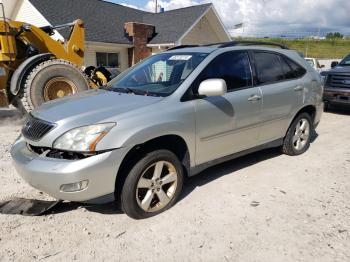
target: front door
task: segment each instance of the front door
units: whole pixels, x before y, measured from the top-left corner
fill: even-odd
[[[238,51],[240,52],[228,52],[217,56],[203,71],[194,83],[194,93],[200,82],[212,78],[220,78],[226,81],[228,92],[223,96],[201,98],[195,101],[196,117],[196,165],[213,160],[256,146],[258,135],[262,102],[262,95],[259,87],[252,87],[252,77],[249,57],[246,52]]]

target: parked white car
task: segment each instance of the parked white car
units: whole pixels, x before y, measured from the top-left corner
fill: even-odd
[[[320,73],[321,72],[325,69],[322,69],[326,66],[320,64],[318,59],[314,58],[306,57],[305,59],[316,71]]]

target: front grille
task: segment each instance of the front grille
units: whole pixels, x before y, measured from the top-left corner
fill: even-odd
[[[22,130],[22,134],[27,138],[31,140],[36,141],[40,139],[55,127],[55,124],[39,119],[36,118],[29,114],[29,115],[25,124]]]
[[[328,75],[326,85],[331,87],[344,88],[350,88],[350,75],[332,74],[333,75]]]

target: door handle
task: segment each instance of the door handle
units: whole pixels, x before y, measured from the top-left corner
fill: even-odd
[[[248,99],[248,101],[252,101],[251,102],[257,101],[261,99],[261,96],[255,94],[255,95],[250,96]]]
[[[303,91],[304,89],[305,88],[301,85],[297,85],[299,86],[294,87],[294,91]]]

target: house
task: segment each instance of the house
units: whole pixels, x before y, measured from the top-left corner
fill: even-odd
[[[5,5],[6,16],[11,19],[22,21],[38,26],[57,25],[71,22],[79,18],[84,20],[86,31],[85,65],[104,66],[122,71],[126,69],[133,64],[153,54],[177,45],[203,44],[217,42],[229,41],[230,37],[212,4],[199,5],[158,13],[152,13],[100,0],[2,0]],[[55,34],[56,38],[64,38],[66,31],[60,31]]]

